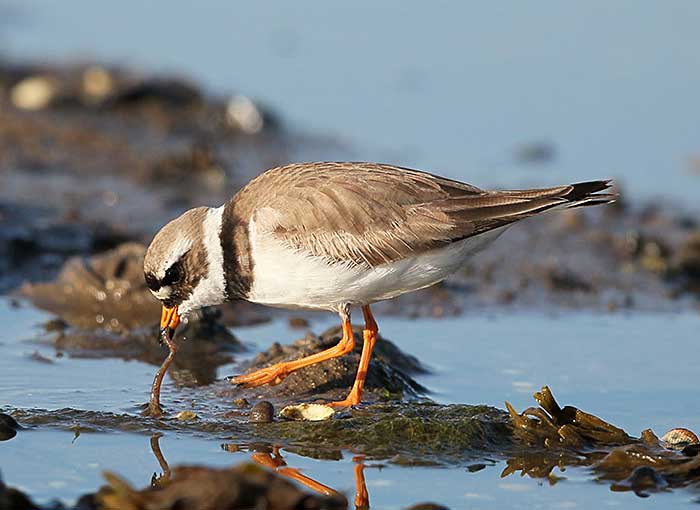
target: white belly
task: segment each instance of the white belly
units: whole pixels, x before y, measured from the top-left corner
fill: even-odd
[[[265,305],[287,308],[299,308],[337,310],[345,304],[362,305],[391,298],[436,284],[460,268],[470,256],[494,241],[507,227],[501,228],[408,258],[370,268],[342,263],[334,263],[288,248],[270,235],[257,235],[252,221],[249,230],[252,256],[254,261],[253,283],[247,300]]]

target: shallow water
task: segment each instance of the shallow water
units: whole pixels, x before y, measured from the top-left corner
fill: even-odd
[[[587,312],[555,314],[506,310],[496,313],[476,310],[458,318],[435,320],[379,319],[383,333],[431,367],[435,373],[418,378],[439,402],[487,403],[503,408],[503,400],[509,400],[518,410],[533,404],[531,393],[545,383],[551,386],[562,403],[572,404],[596,414],[636,435],[649,426],[659,435],[671,427],[684,426],[697,431],[700,423],[700,399],[695,390],[698,329],[700,318],[697,314],[595,314]],[[692,488],[653,496],[644,502],[630,493],[612,493],[607,485],[595,482],[587,470],[578,468],[554,473],[567,478],[551,487],[547,481],[512,476],[500,479],[504,461],[486,462],[487,468],[472,474],[463,467],[405,467],[367,462],[365,474],[372,508],[399,508],[427,499],[455,508],[561,508],[613,506],[623,508],[663,508],[688,504],[699,497]],[[0,381],[6,406],[13,408],[72,408],[135,414],[136,405],[145,401],[154,368],[146,364],[109,359],[84,359],[56,358],[53,349],[35,343],[37,324],[48,317],[25,304],[15,309],[4,299],[0,300],[0,317],[7,326],[0,342]],[[149,436],[117,432],[79,434],[37,426],[0,445],[0,464],[5,482],[21,488],[43,503],[57,497],[68,502],[102,484],[101,471],[115,471],[138,487],[147,486],[153,473],[162,471],[151,449]],[[201,463],[212,466],[228,466],[250,459],[250,453],[223,451],[221,443],[237,443],[237,438],[224,433],[200,434],[166,431],[158,442],[169,465]],[[341,461],[317,460],[282,451],[288,466],[302,469],[304,474],[353,497],[354,486],[352,453],[346,452]],[[257,350],[276,340],[289,340],[302,336],[281,320],[264,325],[237,329],[235,334]],[[177,389],[167,380],[163,399],[171,409],[186,405],[189,388]],[[311,322],[314,332],[326,328],[335,318],[322,316]],[[35,350],[54,362],[50,364],[29,359]],[[219,377],[235,372],[235,364],[221,367]],[[668,354],[671,348],[682,355]]]

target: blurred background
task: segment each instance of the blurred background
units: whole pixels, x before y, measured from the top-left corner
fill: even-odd
[[[294,130],[338,138],[352,151],[308,151],[302,155],[389,161],[467,180],[483,186],[516,186],[605,177],[618,177],[625,192],[640,197],[662,195],[692,203],[700,184],[700,129],[697,93],[700,88],[700,5],[692,0],[669,3],[627,1],[619,2],[594,1],[571,4],[556,2],[486,4],[470,2],[352,2],[352,6],[325,2],[263,2],[243,4],[225,1],[205,1],[192,5],[162,1],[103,3],[84,1],[3,2],[2,51],[9,57],[54,63],[74,59],[90,59],[189,76],[213,93],[242,93],[267,105]]]
[[[369,2],[94,1],[0,0],[0,343],[0,410],[37,429],[1,445],[5,480],[44,501],[71,501],[102,483],[101,470],[115,470],[139,488],[163,469],[157,438],[127,433],[142,429],[141,406],[164,352],[156,337],[160,306],[143,283],[143,254],[153,235],[163,224],[190,207],[221,204],[256,173],[292,161],[337,160],[380,161],[421,169],[485,187],[520,188],[613,177],[622,197],[615,205],[571,211],[521,223],[445,283],[376,306],[383,333],[432,372],[414,375],[436,402],[530,407],[534,390],[549,383],[562,404],[577,405],[635,434],[650,426],[658,435],[680,425],[697,431],[700,415],[697,374],[700,280],[700,101],[700,4],[696,1],[478,2]],[[275,403],[318,399],[318,382],[309,376],[310,394],[287,393],[284,384],[241,395],[225,379],[254,358],[260,363],[307,332],[321,333],[338,322],[332,314],[293,314],[236,301],[197,317],[167,378],[163,397],[166,410],[194,410],[200,421],[178,424],[171,420],[161,445],[170,462],[223,465],[250,460],[245,443],[222,451],[233,423],[251,442],[250,405],[266,397]],[[547,471],[536,454],[530,479],[500,477],[507,458],[498,450],[473,473],[464,462],[439,468],[388,458],[368,467],[368,486],[376,508],[402,508],[429,495],[457,509],[473,503],[492,508],[638,507],[636,496],[611,492],[585,467],[568,467],[563,483],[558,455]],[[358,465],[351,450],[310,459],[300,450],[285,452],[290,463],[350,495]],[[668,502],[697,505],[697,491],[667,493],[668,480],[656,477],[649,508],[668,508]],[[466,448],[457,452],[470,462],[485,455]],[[336,376],[331,390],[346,392],[348,384]],[[191,433],[215,424],[227,433]]]

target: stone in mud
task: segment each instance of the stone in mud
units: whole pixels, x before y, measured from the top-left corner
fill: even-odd
[[[74,357],[116,357],[124,359],[135,359],[160,366],[167,350],[160,344],[158,331],[159,327],[160,305],[147,288],[143,276],[144,245],[128,242],[115,249],[89,259],[73,258],[67,262],[54,283],[28,284],[22,288],[22,293],[37,305],[60,316],[67,327],[51,328],[49,341],[58,351]],[[232,361],[231,354],[243,350],[243,345],[221,324],[217,310],[203,310],[194,314],[191,320],[179,329],[176,338],[180,347],[171,374],[178,383],[186,385],[209,384],[215,380],[217,367]]]
[[[114,249],[86,260],[80,256],[68,260],[54,282],[37,284],[28,284],[22,287],[21,294],[27,297],[37,306],[54,313],[73,326],[89,329],[100,329],[119,332],[146,325],[152,325],[160,315],[160,303],[152,296],[145,283],[143,275],[143,260],[146,247],[136,243],[125,243]]]
[[[611,484],[611,490],[616,492],[627,491],[633,491],[638,497],[647,497],[649,492],[656,492],[664,490],[668,487],[668,483],[652,466],[640,466],[635,468],[627,478],[619,482]]]
[[[273,421],[274,417],[274,407],[270,402],[266,401],[260,401],[254,405],[250,411],[249,418],[249,423],[269,423]]]
[[[347,355],[310,366],[292,373],[278,385],[257,387],[249,390],[237,390],[276,399],[289,398],[342,399],[351,388],[356,376],[363,341],[360,329],[355,329],[356,344],[354,350]],[[398,399],[419,395],[427,390],[412,378],[410,374],[425,373],[426,370],[415,357],[401,352],[396,345],[380,336],[375,347],[365,382],[365,392],[362,400],[366,402],[381,399]],[[277,343],[254,358],[249,367],[251,371],[277,363],[301,358],[329,348],[337,344],[341,336],[341,327],[333,327],[324,332],[320,337],[310,334],[292,344],[283,346]]]
[[[149,487],[139,491],[134,489],[125,481],[110,473],[105,474],[108,484],[97,493],[96,498],[101,510],[172,510],[183,508],[190,510],[205,510],[215,508],[264,508],[272,510],[289,510],[302,508],[331,509],[347,509],[347,501],[341,495],[321,496],[302,491],[290,482],[277,475],[252,464],[245,464],[231,469],[214,469],[202,467],[184,466],[174,468],[168,481],[156,487]]]
[[[178,352],[168,374],[180,385],[187,386],[209,385],[215,381],[218,367],[233,361],[233,354],[244,350],[243,345],[219,322],[217,310],[201,310],[187,323],[178,328],[175,339],[178,345]],[[159,343],[159,325],[150,326],[124,331],[93,330],[77,328],[72,328],[51,334],[48,341],[59,352],[77,358],[103,358],[112,357],[127,360],[135,359],[159,367],[167,353],[167,348]]]
[[[143,274],[143,263],[146,247],[138,243],[124,243],[111,250],[89,258],[73,257],[66,262],[55,280],[49,283],[25,284],[19,292],[39,307],[55,314],[72,326],[87,330],[96,329],[123,334],[140,327],[156,325],[160,316],[161,303],[151,294],[146,285]],[[260,322],[263,318],[257,310],[243,301],[225,305],[226,325],[240,325]],[[197,321],[200,316],[195,314],[193,321]]]
[[[193,421],[199,419],[199,416],[194,412],[193,411],[185,410],[186,411],[182,411],[178,412],[175,416],[175,419],[182,421]]]
[[[13,417],[7,414],[0,413],[0,441],[5,441],[14,438],[16,435],[18,430],[22,428]]]

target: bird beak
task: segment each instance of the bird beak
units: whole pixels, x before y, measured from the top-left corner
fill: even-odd
[[[178,313],[177,307],[169,308],[163,305],[160,323],[160,338],[163,339],[172,340],[175,331],[180,322],[180,317]]]

